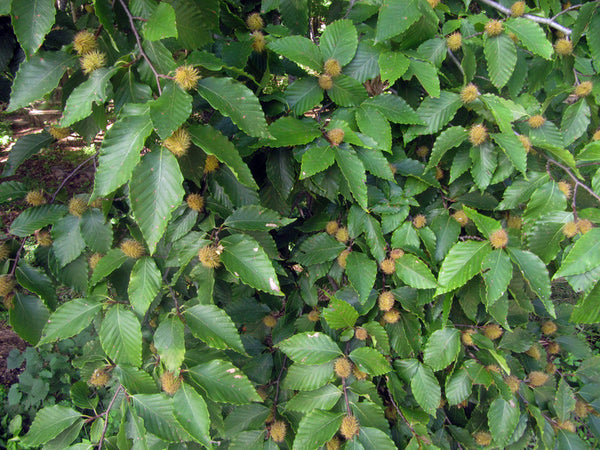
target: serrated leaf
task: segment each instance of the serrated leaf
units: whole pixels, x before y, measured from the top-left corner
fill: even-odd
[[[392,85],[407,71],[411,61],[403,54],[399,52],[387,51],[382,51],[379,55],[378,62],[380,69],[380,74],[382,81],[388,81]],[[380,97],[378,96],[373,98]]]
[[[364,101],[361,106],[367,106],[371,108],[374,108],[381,112],[390,122],[402,124],[424,124],[417,114],[403,98],[396,95],[386,93],[372,97],[371,97]]]
[[[47,308],[53,311],[56,307],[57,299],[55,286],[50,278],[41,270],[28,264],[21,259],[18,265],[15,273],[18,284],[28,290],[40,296]]]
[[[143,317],[146,313],[150,305],[159,292],[162,282],[161,273],[152,257],[144,256],[136,261],[131,272],[128,289],[128,294],[130,303],[134,311],[139,315]]]
[[[385,374],[392,370],[391,366],[384,356],[378,351],[369,347],[361,347],[354,350],[349,354],[349,358],[358,366],[360,370],[373,376],[377,376]]]
[[[258,231],[269,231],[290,224],[296,220],[292,218],[283,218],[278,212],[256,205],[248,205],[234,211],[225,221],[223,225],[243,230]]]
[[[322,34],[319,41],[320,49],[324,59],[334,59],[338,61],[341,66],[344,66],[352,60],[356,52],[358,44],[358,38],[356,28],[351,20],[344,19],[338,20],[327,25]]]
[[[600,266],[600,255],[598,250],[600,245],[600,228],[593,228],[577,240],[563,261],[559,269],[553,277],[555,279],[560,277],[581,274]]]
[[[227,437],[236,435],[244,430],[260,429],[265,427],[264,426],[265,421],[270,413],[270,409],[261,404],[254,403],[252,404],[237,406],[225,419],[224,424],[225,434]]]
[[[581,99],[566,108],[563,114],[561,124],[561,129],[564,143],[567,147],[582,136],[586,132],[590,122],[591,111],[585,99]]]
[[[186,323],[194,336],[200,339],[210,346],[219,349],[232,349],[242,354],[246,353],[239,334],[235,325],[227,313],[215,305],[206,304],[208,305],[197,305],[185,311]]]
[[[565,224],[573,220],[573,213],[562,211],[553,211],[540,217],[527,232],[526,236],[528,249],[540,257],[545,264],[549,264],[557,255],[561,248],[560,243],[566,238],[562,231]]]
[[[120,248],[109,250],[109,252],[105,256],[101,258],[93,272],[90,282],[93,286],[95,284],[103,278],[107,276],[120,267],[128,258],[121,250]]]
[[[329,146],[310,145],[302,155],[302,162],[300,174],[300,179],[305,179],[325,170],[333,164],[335,159],[335,151]]]
[[[186,120],[189,117],[192,110],[192,96],[186,93],[183,89],[173,82],[166,85],[163,90],[159,98],[150,102],[150,116],[159,137],[164,140],[172,135]]]
[[[587,296],[579,300],[570,317],[570,321],[577,323],[584,323],[592,324],[600,321],[600,283],[596,283]]]
[[[390,436],[380,429],[372,427],[361,427],[358,437],[358,441],[362,444],[365,449],[390,450],[394,450],[398,448]]]
[[[421,260],[415,256],[410,254],[405,254],[403,257],[396,260],[396,275],[405,283],[409,286],[419,289],[431,289],[437,287],[437,283],[435,278],[426,264]]]
[[[589,47],[591,56],[592,56],[595,69],[598,70],[600,69],[600,14],[596,13],[592,18],[589,23],[586,35],[586,40]]]
[[[516,135],[512,133],[505,133],[491,134],[492,139],[494,140],[506,155],[516,169],[525,174],[527,169],[527,152],[523,145]]]
[[[481,271],[481,264],[492,249],[487,241],[467,241],[456,243],[450,250],[448,254],[442,263],[439,274],[438,281],[439,286],[435,294],[436,296],[450,291],[463,285],[474,276]]]
[[[461,145],[468,136],[468,132],[465,128],[458,126],[454,126],[443,131],[437,138],[433,146],[427,167],[429,169],[437,165],[448,150]]]
[[[131,404],[137,413],[144,421],[144,425],[147,431],[168,442],[178,442],[188,437],[175,419],[173,408],[173,400],[164,396],[163,394],[138,394],[129,396]]]
[[[250,188],[258,188],[248,167],[241,158],[237,149],[231,141],[217,130],[209,125],[198,125],[190,127],[189,131],[193,143],[203,149],[206,153],[214,156],[229,167],[239,182]]]
[[[81,253],[85,249],[86,245],[80,232],[80,224],[81,218],[73,215],[67,215],[54,223],[51,231],[53,242],[53,249],[60,268],[64,266],[77,258]]]
[[[17,168],[25,161],[37,153],[42,149],[50,144],[54,140],[48,132],[42,131],[43,132],[26,135],[20,138],[17,141],[12,147],[6,164],[2,173],[2,176],[9,176],[14,175]]]
[[[391,170],[390,165],[388,161],[380,150],[361,147],[355,149],[359,158],[362,162],[368,172],[380,178],[391,181],[394,181],[394,175]]]
[[[348,184],[354,198],[359,205],[365,210],[367,210],[368,204],[366,180],[365,168],[353,149],[349,147],[343,148],[338,147],[334,148],[336,161],[342,173]]]
[[[473,382],[469,376],[468,372],[462,367],[460,369],[454,372],[451,376],[446,379],[445,392],[446,397],[450,405],[456,405],[467,399],[470,395],[472,390]]]
[[[189,369],[188,373],[192,380],[200,386],[206,393],[209,398],[217,402],[237,404],[246,404],[255,401],[260,402],[261,400],[251,383],[243,372],[229,362],[223,360],[215,359],[209,362],[197,365]]]
[[[555,396],[554,403],[554,408],[556,412],[557,416],[560,421],[564,421],[568,419],[572,411],[574,411],[576,403],[576,400],[572,390],[564,378],[560,378]]]
[[[487,141],[480,145],[471,147],[469,154],[472,162],[471,171],[475,184],[482,192],[488,187],[492,179],[492,177],[497,167],[497,154],[494,147],[491,142]]]
[[[134,215],[148,245],[150,254],[154,253],[157,244],[163,235],[173,211],[182,199],[184,192],[182,185],[183,178],[175,156],[167,150],[162,148],[145,154],[141,161],[134,170],[130,188],[129,197]]]
[[[334,238],[325,233],[319,233],[309,237],[299,245],[297,249],[294,251],[292,259],[301,264],[307,266],[324,263],[336,259],[340,252],[346,248],[345,244],[339,242]]]
[[[126,365],[117,365],[114,369],[112,373],[116,378],[130,394],[153,394],[158,393],[158,390],[155,379],[148,373],[141,369]]]
[[[310,391],[321,387],[327,384],[334,375],[333,361],[331,361],[326,363],[317,365],[308,365],[296,363],[290,365],[283,383],[284,388],[293,390]]]
[[[487,37],[484,41],[484,52],[487,63],[488,72],[491,82],[499,89],[506,85],[512,74],[517,61],[517,54],[514,42],[505,32],[497,36],[491,37]]]
[[[346,262],[346,272],[349,282],[356,290],[358,292],[361,303],[365,302],[369,296],[374,285],[377,273],[377,263],[363,253],[359,252],[351,252],[348,256]]]
[[[80,223],[80,229],[81,235],[89,248],[95,252],[105,253],[109,251],[113,240],[113,232],[111,224],[106,222],[103,213],[96,209],[90,209],[82,215]]]
[[[549,182],[544,184],[535,190],[528,201],[526,210],[522,217],[526,225],[547,213],[555,211],[561,211],[565,209],[567,205],[566,197],[564,195],[558,188],[558,184],[553,182]]]
[[[430,228],[435,233],[436,239],[436,247],[434,255],[436,261],[442,261],[445,257],[450,249],[457,241],[460,234],[461,228],[460,224],[451,216],[448,214],[442,214],[433,219]]]
[[[457,329],[447,327],[433,332],[429,338],[425,346],[423,356],[423,362],[436,371],[444,369],[454,362],[460,351],[461,346],[460,337],[460,333]]]
[[[323,100],[323,91],[319,85],[317,79],[313,77],[308,77],[306,78],[300,78],[289,85],[285,92],[285,99],[288,103],[292,111],[297,115],[301,115],[317,105]]]
[[[323,410],[327,411],[333,408],[342,395],[342,391],[334,385],[328,384],[316,390],[305,392],[300,392],[290,399],[286,404],[286,410],[308,413],[314,410]]]
[[[257,289],[276,295],[283,295],[279,286],[279,282],[270,260],[258,242],[249,236],[240,234],[230,236],[220,241],[224,248],[221,259],[227,270],[246,284]]]
[[[56,437],[62,432],[74,424],[81,419],[81,414],[74,409],[59,405],[41,408],[36,414],[35,418],[28,432],[22,439],[26,446],[38,447]]]
[[[431,415],[435,415],[441,400],[441,389],[438,381],[430,368],[417,361],[417,365],[416,370],[410,381],[411,388],[414,396],[419,405],[423,408],[424,411]]]
[[[323,445],[333,437],[339,428],[344,414],[342,413],[336,413],[319,410],[313,410],[304,416],[300,422],[298,428],[294,441],[293,450],[315,450]]]
[[[267,45],[268,48],[298,64],[308,67],[318,72],[323,71],[323,58],[319,49],[312,41],[307,38],[300,36],[289,36],[275,40]]]
[[[140,160],[140,154],[146,139],[152,131],[152,126],[149,113],[147,109],[143,114],[139,113],[135,115],[126,115],[117,120],[107,132],[102,142],[92,198],[106,196],[130,180],[134,168]]]
[[[519,406],[513,400],[507,401],[500,397],[494,400],[490,406],[487,413],[489,430],[495,443],[506,443],[513,433],[519,420],[520,414]]]
[[[143,30],[144,38],[151,41],[155,41],[172,37],[177,38],[178,36],[175,11],[171,5],[164,3],[159,3],[144,25]]]
[[[421,17],[421,13],[415,0],[391,0],[383,3],[380,9],[376,30],[376,41],[382,41],[391,38],[406,31],[409,27]]]
[[[13,330],[23,339],[32,345],[36,345],[40,339],[43,329],[47,322],[50,313],[47,308],[38,297],[27,295],[17,292],[15,296],[12,300],[12,306],[9,310],[9,322]]]
[[[65,214],[66,208],[61,205],[42,205],[35,207],[29,208],[22,212],[12,223],[9,232],[15,236],[24,237],[28,236],[37,230],[42,228],[49,224],[53,224]]]
[[[46,35],[51,29],[54,22],[56,12],[53,0],[12,0],[12,23],[15,34],[28,59],[36,52],[43,42]]]
[[[440,81],[438,75],[437,69],[433,64],[428,61],[423,61],[415,59],[411,59],[409,71],[418,79],[420,83],[430,96],[436,98],[440,96]]]
[[[513,270],[512,264],[507,254],[500,249],[491,251],[482,262],[482,276],[486,284],[487,298],[486,304],[488,307],[495,303],[507,290],[509,284],[512,278]]]
[[[26,184],[18,181],[5,181],[0,184],[0,203],[10,202],[24,198],[29,191],[29,190]]]
[[[353,78],[342,74],[333,79],[333,86],[328,91],[329,96],[338,106],[347,107],[360,105],[367,97],[367,92],[363,85],[360,82]]]
[[[307,365],[319,365],[330,361],[342,354],[339,348],[333,340],[325,334],[320,332],[305,332],[299,333],[279,343],[277,347],[295,362]]]
[[[134,313],[126,309],[120,305],[115,305],[108,310],[99,331],[100,342],[104,351],[111,359],[120,364],[130,364],[137,367],[141,364],[142,342],[142,336],[140,324]]]
[[[360,314],[348,303],[342,300],[332,297],[328,305],[328,307],[323,310],[323,315],[329,326],[334,329],[347,328],[353,327]]]
[[[228,117],[242,130],[251,136],[258,137],[268,137],[269,135],[265,118],[260,104],[257,98],[251,90],[244,85],[230,78],[225,77],[221,78],[208,77],[200,80],[197,86],[198,93],[208,101],[212,107],[216,109],[223,115]]]
[[[67,127],[89,116],[92,112],[92,104],[95,103],[101,106],[112,94],[112,86],[109,79],[118,71],[114,68],[101,68],[94,71],[89,78],[74,89],[67,100],[63,112],[63,116],[61,122],[61,127]]]
[[[75,299],[62,304],[56,311],[52,313],[43,330],[42,338],[38,344],[42,345],[58,339],[62,340],[76,335],[88,326],[96,315],[102,308],[102,304],[97,298],[92,297],[88,298]]]
[[[183,362],[185,354],[184,329],[184,325],[179,317],[167,317],[161,321],[154,334],[154,344],[162,361],[170,372],[177,372]]]
[[[260,141],[260,146],[273,147],[283,147],[307,144],[322,134],[318,127],[318,123],[313,120],[301,120],[288,116],[278,119],[269,126],[269,132],[275,140],[264,140]]]
[[[194,389],[185,383],[183,383],[173,398],[173,408],[174,414],[181,427],[187,431],[195,440],[208,448],[212,448],[210,432],[210,418],[208,409],[205,401]]]
[[[378,144],[378,148],[389,153],[391,152],[392,140],[392,136],[390,124],[383,114],[376,109],[368,106],[362,106],[356,110],[356,120],[361,132],[373,138]]]
[[[505,22],[506,30],[512,32],[516,35],[526,49],[548,60],[552,59],[554,52],[552,45],[546,37],[546,34],[539,24],[531,20],[524,18],[511,18]]]
[[[68,68],[73,67],[77,60],[76,56],[58,51],[49,51],[51,52],[40,51],[40,52],[21,64],[12,86],[10,104],[7,111],[11,112],[26,106],[39,99],[52,90],[57,86],[64,73]]]
[[[530,252],[508,247],[507,250],[512,261],[516,264],[524,278],[534,294],[540,299],[549,314],[555,318],[554,305],[550,298],[551,294],[551,286],[547,267],[536,255]]]
[[[445,91],[442,91],[439,97],[428,97],[422,102],[417,110],[417,114],[426,125],[415,127],[414,135],[432,134],[441,130],[454,116],[462,104],[458,94]]]
[[[352,60],[348,65],[344,67],[344,73],[362,83],[366,82],[368,80],[378,77],[380,72],[378,63],[379,51],[374,44],[372,40],[368,40],[364,39],[359,42],[356,52]]]

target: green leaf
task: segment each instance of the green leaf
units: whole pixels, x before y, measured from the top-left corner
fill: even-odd
[[[488,72],[491,82],[499,89],[506,85],[512,74],[517,61],[517,53],[514,42],[505,32],[497,36],[491,37],[487,37],[484,41],[484,52],[487,63]]]
[[[561,248],[560,243],[566,238],[562,231],[565,224],[573,220],[573,213],[562,211],[555,211],[542,215],[528,230],[526,236],[528,249],[540,257],[545,264],[550,263],[557,255]]]
[[[379,50],[374,44],[372,40],[362,40],[359,44],[353,59],[344,69],[344,73],[362,83],[366,82],[368,80],[378,77],[379,73],[380,73],[378,61],[379,55]]]
[[[481,265],[485,258],[491,252],[491,247],[487,241],[468,241],[456,243],[450,250],[448,254],[442,263],[439,274],[438,281],[439,286],[435,294],[436,296],[445,293],[462,286],[475,275],[481,271]]]
[[[5,181],[0,184],[0,203],[4,203],[11,202],[24,198],[29,191],[26,184],[21,182],[15,181]]]
[[[75,299],[62,304],[55,312],[52,313],[43,330],[43,335],[39,343],[41,345],[58,340],[63,340],[76,335],[89,326],[96,315],[102,308],[102,303],[95,297]]]
[[[361,252],[351,252],[348,256],[346,262],[346,272],[349,282],[356,290],[358,292],[361,303],[365,302],[369,296],[374,285],[377,273],[377,263]]]
[[[24,237],[28,236],[37,230],[42,228],[49,224],[53,224],[65,214],[66,208],[61,205],[42,205],[35,207],[29,208],[22,212],[12,223],[9,232],[15,236]]]
[[[174,416],[173,405],[172,399],[166,397],[162,394],[138,394],[129,396],[132,407],[143,420],[146,431],[151,433],[168,442],[178,442],[182,440],[187,440],[188,436],[179,425]]]
[[[448,327],[436,331],[432,333],[425,346],[423,354],[423,362],[436,371],[444,369],[456,360],[461,348],[460,333],[457,329]]]
[[[378,143],[378,148],[391,154],[392,138],[391,128],[388,121],[381,112],[374,108],[366,106],[363,105],[356,110],[356,120],[361,132],[373,138]]]
[[[415,59],[411,59],[409,71],[413,73],[430,96],[436,98],[440,96],[440,84],[437,69],[433,64],[428,61],[423,61]]]
[[[264,424],[271,411],[265,405],[254,403],[253,404],[243,405],[237,407],[226,417],[224,422],[225,436],[229,437],[234,436],[244,430],[260,429],[264,428]],[[288,403],[286,407],[290,404]]]
[[[476,186],[483,191],[488,187],[492,179],[492,177],[497,167],[497,154],[492,144],[488,141],[480,145],[471,147],[470,154],[472,162],[471,173]]]
[[[154,11],[148,19],[143,28],[143,32],[145,39],[152,41],[159,40],[172,37],[177,38],[178,36],[175,12],[171,5],[164,3],[159,3]]]
[[[218,78],[211,77],[201,79],[198,83],[197,87],[198,93],[208,101],[212,107],[216,109],[223,115],[229,117],[241,130],[254,137],[268,137],[269,135],[265,118],[260,104],[257,98],[251,90],[244,85],[230,78]]]
[[[300,179],[305,179],[325,170],[333,164],[335,159],[335,151],[329,146],[310,145],[302,155],[302,162],[300,175]]]
[[[296,219],[290,218],[283,218],[278,212],[256,205],[248,205],[238,209],[225,220],[224,225],[229,227],[243,230],[258,231],[268,231],[291,224]]]
[[[86,246],[80,231],[80,226],[81,218],[73,215],[68,215],[55,222],[51,231],[53,242],[53,249],[60,268],[74,260],[79,256]]]
[[[318,123],[313,120],[301,120],[288,116],[278,119],[269,126],[269,132],[276,140],[262,140],[260,143],[261,146],[272,147],[283,147],[307,144],[322,134],[318,127]]]
[[[582,236],[576,241],[572,248],[562,262],[561,266],[552,279],[567,276],[581,274],[600,266],[600,256],[598,251],[600,244],[600,228],[594,228]]]
[[[313,77],[309,77],[305,78],[300,78],[289,85],[285,92],[285,98],[293,112],[297,115],[301,115],[317,105],[323,100],[323,91],[319,85],[317,79]]]
[[[450,405],[456,405],[467,399],[471,394],[473,383],[467,371],[462,366],[460,369],[452,373],[452,375],[446,379],[445,392],[446,397]]]
[[[25,445],[33,447],[37,447],[47,442],[56,437],[62,432],[74,424],[79,420],[81,421],[81,414],[74,409],[58,405],[41,408],[37,413],[29,431],[22,439]]]
[[[279,286],[279,282],[272,265],[268,257],[260,245],[250,236],[238,234],[230,236],[220,241],[224,248],[221,259],[227,270],[235,276],[240,278],[242,282],[256,289],[276,295],[283,295]]]
[[[307,391],[311,391],[325,385],[330,381],[334,374],[333,361],[331,361],[326,363],[318,365],[308,365],[296,363],[289,366],[283,385],[285,389]]]
[[[185,383],[183,383],[173,398],[173,408],[174,414],[181,427],[187,431],[195,440],[208,448],[212,448],[210,432],[210,418],[208,409],[205,401],[194,389]]]
[[[323,315],[329,326],[334,329],[346,328],[350,328],[354,326],[360,314],[348,303],[342,300],[332,297],[328,305],[328,307],[323,310]]]
[[[303,450],[316,449],[324,445],[327,441],[331,440],[340,427],[344,414],[342,413],[336,413],[319,410],[313,410],[304,416],[300,421],[293,445],[293,450]]]
[[[561,124],[561,128],[564,144],[567,146],[571,144],[576,140],[586,133],[587,129],[590,124],[590,119],[591,111],[585,99],[580,99],[580,100],[571,105],[566,108],[563,114]]]
[[[371,97],[364,101],[361,106],[374,108],[381,112],[390,122],[402,124],[424,124],[417,114],[403,98],[396,95],[383,93],[374,97]]]
[[[490,406],[487,413],[488,419],[488,425],[494,442],[499,443],[505,443],[512,435],[519,421],[520,413],[519,406],[513,401],[507,401],[500,397],[494,400]]]
[[[145,139],[153,132],[149,114],[146,110],[144,114],[126,115],[117,120],[107,132],[102,142],[92,198],[106,196],[130,180],[132,172],[140,159],[140,153],[144,146]]]
[[[355,349],[349,354],[349,358],[358,366],[360,370],[374,376],[384,375],[392,370],[391,366],[384,356],[378,351],[369,347],[361,347],[356,349]]]
[[[391,170],[390,165],[388,161],[380,150],[361,147],[355,148],[355,149],[360,160],[361,160],[367,171],[380,178],[391,181],[394,181],[394,175]]]
[[[112,373],[116,378],[130,394],[154,394],[158,392],[156,381],[150,374],[141,369],[126,365],[117,365],[114,369]]]
[[[419,289],[429,289],[436,288],[437,286],[436,280],[429,268],[424,262],[415,256],[410,254],[406,254],[401,258],[396,260],[396,275],[405,283],[409,286]]]
[[[52,281],[44,272],[37,268],[33,267],[26,263],[21,259],[18,265],[15,273],[18,284],[30,291],[40,296],[47,308],[53,311],[56,307],[57,301],[56,290]]]
[[[18,292],[12,300],[13,307],[9,309],[9,322],[14,331],[23,339],[32,345],[36,345],[40,339],[43,329],[46,324],[50,314],[47,308],[38,297],[22,294]]]
[[[238,434],[233,438],[229,447],[230,450],[238,450],[257,449],[261,448],[262,449],[265,444],[265,437],[266,429],[261,430],[245,431]]]
[[[319,365],[330,361],[342,354],[336,343],[328,335],[318,332],[311,333],[306,332],[299,333],[277,344],[277,347],[295,362],[308,365]]]
[[[411,61],[403,54],[399,52],[387,51],[383,51],[379,53],[378,63],[380,68],[380,74],[382,81],[388,81],[392,85],[407,71]],[[373,98],[380,97],[378,96]]]
[[[590,50],[590,53],[593,59],[595,69],[598,70],[600,69],[600,15],[596,12],[590,21],[586,34],[586,40]]]
[[[134,170],[130,188],[129,196],[134,216],[148,245],[150,254],[154,253],[157,244],[163,235],[173,211],[182,199],[184,192],[182,185],[183,179],[176,158],[170,151],[162,148],[145,154],[141,161]]]
[[[490,235],[499,230],[502,229],[502,224],[498,221],[492,218],[479,213],[475,210],[465,206],[463,206],[463,210],[469,219],[473,221],[480,233],[489,238]]]
[[[54,22],[56,12],[53,0],[12,0],[12,25],[16,36],[28,59],[36,52],[43,42],[46,35],[51,29]]]
[[[115,305],[108,310],[99,331],[100,342],[104,351],[111,359],[120,364],[130,364],[137,367],[141,364],[142,342],[142,336],[140,324],[134,313],[120,305]]]
[[[67,127],[89,116],[92,112],[92,104],[95,103],[101,106],[112,94],[112,86],[109,79],[118,71],[114,68],[101,68],[94,71],[87,80],[82,83],[73,90],[67,100],[63,112],[63,116],[61,123],[61,127]]]
[[[327,411],[333,408],[342,395],[342,391],[334,385],[328,384],[316,390],[305,392],[300,392],[290,399],[286,404],[286,410],[295,411],[304,413],[308,413],[314,410],[323,410]]]
[[[128,289],[128,294],[130,303],[134,311],[139,315],[143,317],[146,313],[150,305],[159,292],[162,282],[161,273],[153,258],[145,256],[136,261],[134,266],[131,272]]]
[[[365,449],[390,450],[394,450],[398,448],[390,436],[380,429],[372,427],[361,427],[358,437],[358,441],[363,445]]]
[[[342,173],[348,184],[354,198],[361,207],[365,210],[367,210],[368,204],[365,168],[354,150],[349,147],[344,148],[336,147],[335,149],[336,161]]]
[[[421,13],[417,4],[414,0],[391,0],[382,4],[378,17],[376,29],[376,40],[381,41],[386,40],[404,32],[415,22],[421,17]]]
[[[555,396],[554,403],[554,408],[556,412],[558,418],[561,422],[569,419],[571,413],[575,408],[576,400],[574,395],[570,387],[564,378],[560,378]]]
[[[114,271],[118,269],[124,262],[128,260],[128,257],[122,252],[120,248],[110,250],[104,257],[102,257],[95,268],[90,281],[92,285],[97,284],[100,280],[109,275]]]
[[[269,49],[285,57],[298,64],[309,67],[311,69],[320,73],[323,69],[323,58],[320,50],[312,41],[307,38],[300,36],[288,36],[270,42],[267,46]]]
[[[439,97],[427,97],[420,105],[416,113],[426,125],[416,127],[413,132],[415,135],[432,134],[439,131],[451,120],[462,105],[459,94],[442,91]]]
[[[549,314],[555,318],[554,305],[550,298],[551,294],[551,286],[547,267],[536,255],[530,252],[512,248],[507,248],[511,260],[516,264],[533,293],[540,299]]]
[[[433,146],[427,167],[429,169],[437,165],[448,150],[461,145],[468,136],[468,131],[464,128],[460,126],[454,126],[443,131],[437,138]]]
[[[567,203],[565,196],[558,188],[558,183],[549,182],[536,189],[533,193],[527,204],[527,209],[523,215],[523,219],[526,224],[538,219],[545,214],[551,212],[565,210]]]
[[[508,31],[513,32],[519,39],[525,48],[534,53],[548,60],[552,59],[554,52],[552,45],[546,37],[546,34],[539,24],[531,20],[524,18],[511,18],[504,23]]]
[[[65,71],[69,68],[73,67],[77,60],[76,56],[58,51],[51,51],[49,52],[41,51],[28,60],[22,63],[12,85],[10,104],[7,111],[11,112],[23,107],[27,106],[31,103],[42,98],[46,94],[56,88]]]
[[[8,157],[8,159],[1,176],[9,176],[14,175],[17,168],[25,161],[45,147],[47,147],[54,140],[48,132],[42,131],[43,132],[28,135],[21,137],[17,141],[12,147]]]
[[[186,323],[194,336],[200,339],[213,348],[222,349],[232,349],[242,354],[246,353],[239,334],[235,325],[227,313],[215,305],[208,304],[206,305],[197,305],[185,311]]]
[[[417,361],[416,362],[416,370],[412,377],[410,382],[412,391],[415,398],[418,403],[423,409],[427,413],[435,416],[436,412],[441,400],[441,389],[438,381],[430,368]]]
[[[360,82],[353,78],[345,75],[340,75],[334,78],[332,88],[328,90],[329,97],[339,106],[347,107],[360,105],[367,97],[367,92],[363,85]]]
[[[173,82],[166,85],[159,98],[150,102],[150,116],[159,137],[164,140],[172,135],[186,120],[189,117],[192,110],[192,96],[186,93],[183,89]]]
[[[339,242],[334,238],[325,233],[319,233],[309,237],[298,246],[293,253],[292,260],[306,266],[327,262],[336,259],[339,254],[346,248],[345,244]]]
[[[592,324],[600,321],[600,283],[596,283],[587,296],[579,300],[570,317],[570,321],[577,323]]]
[[[509,256],[501,249],[497,249],[488,254],[482,263],[482,276],[486,284],[487,296],[487,300],[486,305],[489,307],[499,299],[506,292],[513,275],[513,268]]]
[[[154,344],[160,356],[161,360],[170,372],[177,372],[183,362],[185,354],[184,329],[184,325],[179,317],[167,317],[161,321],[154,334]]]
[[[228,166],[240,183],[250,188],[256,189],[257,185],[248,167],[241,158],[237,149],[231,141],[217,130],[209,125],[198,125],[190,127],[189,131],[193,143],[201,148],[208,154],[215,156],[220,161]]]
[[[334,59],[338,61],[341,66],[344,66],[352,60],[356,52],[358,44],[357,30],[351,20],[343,19],[345,20],[338,20],[327,25],[322,34],[319,41],[320,49],[324,59]]]
[[[255,401],[260,403],[261,399],[248,379],[240,370],[229,362],[223,360],[215,359],[206,363],[200,364],[189,369],[188,373],[192,380],[200,386],[206,393],[209,398],[217,402],[237,404],[246,404]]]
[[[450,249],[457,241],[460,234],[461,228],[460,224],[451,216],[448,214],[442,214],[433,219],[430,228],[435,233],[436,239],[436,247],[434,255],[436,261],[442,261],[445,257]]]
[[[513,132],[507,133],[491,134],[492,139],[494,140],[506,155],[516,169],[525,174],[527,169],[527,152],[522,143]]]

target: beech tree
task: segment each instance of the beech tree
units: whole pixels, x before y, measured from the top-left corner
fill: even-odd
[[[10,441],[12,446],[77,448],[384,449],[407,448],[591,448],[600,439],[600,356],[593,356],[582,330],[600,321],[600,135],[599,127],[600,2],[456,0],[262,0],[102,0],[56,3],[52,0],[8,0],[0,4],[0,15],[8,15],[25,57],[13,81],[9,112],[50,96],[60,99],[62,118],[41,132],[22,137],[13,145],[2,175],[10,176],[33,155],[75,132],[89,142],[102,132],[102,144],[87,164],[95,163],[94,189],[61,202],[59,192],[32,191],[26,182],[2,181],[0,201],[25,200],[29,206],[13,221],[3,242],[0,287],[13,329],[38,349],[89,331],[92,338],[72,363],[81,373],[70,401],[40,408],[27,433]],[[551,287],[557,279],[569,284],[575,293],[573,302],[554,302]],[[69,299],[57,299],[58,287],[71,289]]]

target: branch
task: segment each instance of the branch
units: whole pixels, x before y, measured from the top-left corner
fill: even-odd
[[[99,149],[94,155],[88,158],[78,165],[70,174],[65,177],[61,183],[52,196],[49,202],[51,205],[55,201],[56,197],[60,191],[65,185],[69,179],[73,177],[80,169],[92,160],[95,160],[99,153]]]
[[[155,77],[156,82],[159,95],[163,94],[160,84],[160,80],[161,76],[154,67],[150,60],[144,51],[142,45],[139,34],[135,26],[134,22],[134,18],[123,0],[118,0],[127,15],[129,20],[131,30],[134,34],[139,51],[141,55],[149,66],[153,73]]]
[[[572,30],[559,24],[551,18],[545,18],[530,14],[524,14],[522,17],[533,21],[538,23],[547,25],[559,31],[568,36],[572,33]],[[511,9],[507,8],[492,0],[480,0],[480,2],[485,4],[507,15],[512,15]]]
[[[542,153],[541,153],[549,162],[559,167],[565,171],[573,181],[575,184],[575,188],[580,187],[585,190],[600,203],[600,196],[597,194],[589,187],[578,179],[567,166],[564,165]]]
[[[123,390],[123,387],[120,383],[119,386],[116,391],[108,406],[106,410],[102,415],[104,415],[104,424],[101,436],[98,445],[98,450],[102,450],[102,445],[104,440],[108,425],[108,415],[112,408],[121,390]]]

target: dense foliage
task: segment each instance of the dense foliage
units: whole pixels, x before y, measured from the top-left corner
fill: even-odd
[[[94,190],[67,199],[62,192],[31,191],[26,183],[11,180],[0,183],[1,202],[25,200],[29,206],[14,220],[2,244],[0,290],[14,330],[47,355],[70,355],[61,386],[72,384],[69,391],[35,404],[32,424],[11,422],[11,447],[104,448],[359,449],[503,447],[590,448],[600,439],[600,361],[580,331],[600,321],[600,139],[598,105],[600,98],[600,2],[561,5],[559,1],[315,0],[96,0],[92,3],[16,0],[1,3],[0,14],[10,15],[16,42],[1,49],[5,71],[18,43],[26,56],[14,79],[8,110],[13,112],[47,96],[61,99],[61,122],[16,141],[2,175],[9,176],[32,155],[75,132],[90,142],[103,132],[99,153],[86,162],[96,164]],[[551,298],[552,279],[568,283],[577,294],[572,302],[556,303]],[[10,394],[15,408],[23,393],[15,387]],[[56,297],[68,287],[72,298]]]

